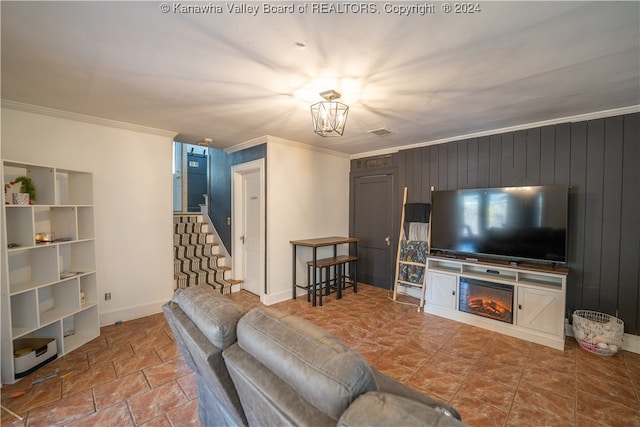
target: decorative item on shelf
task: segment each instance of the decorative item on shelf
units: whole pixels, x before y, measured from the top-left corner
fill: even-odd
[[[50,243],[56,240],[55,237],[55,233],[49,232],[38,232],[40,233],[36,233],[35,239],[37,244],[38,243]]]
[[[74,335],[76,331],[75,330],[75,322],[73,317],[67,317],[63,319],[63,335],[64,337],[68,337]]]
[[[575,339],[582,348],[590,352],[606,356],[612,356],[621,350],[623,342],[624,326],[624,322],[616,317],[607,314],[586,310],[576,310],[573,314],[573,330]]]
[[[13,181],[9,181],[11,182],[6,183],[4,187],[5,204],[8,205],[13,204],[13,195],[19,193],[21,189],[21,183],[17,183]]]
[[[63,270],[60,274],[60,280],[63,280],[77,275],[81,274],[80,272],[64,271]]]
[[[21,176],[6,184],[5,185],[5,204],[27,205],[36,199],[36,191],[32,179],[26,176]],[[8,198],[10,194],[12,198]]]
[[[85,305],[86,301],[86,296],[84,292],[82,290],[80,293],[80,303],[81,307]]]
[[[348,105],[335,101],[341,97],[341,94],[334,90],[328,90],[320,93],[320,94],[326,101],[319,102],[311,105],[311,112],[314,132],[323,137],[334,136],[342,136],[346,122],[349,109]]]
[[[30,198],[28,193],[13,193],[12,198],[13,204],[20,205],[28,205],[30,201]]]

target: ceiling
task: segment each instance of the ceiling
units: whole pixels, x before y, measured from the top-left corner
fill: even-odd
[[[1,2],[1,87],[3,99],[139,125],[178,132],[177,140],[192,143],[204,138],[213,138],[213,147],[227,148],[268,134],[353,155],[357,155],[591,113],[640,105],[640,2],[517,2],[480,2],[473,14],[443,13],[443,2],[434,2],[426,14],[403,14],[399,6],[426,5],[420,2],[270,2],[270,6],[287,6],[296,10],[266,11],[263,2],[82,2]],[[324,138],[312,132],[309,106],[327,89],[336,89],[350,109],[344,137]],[[258,7],[256,16],[246,9],[231,11],[227,7]],[[379,137],[369,131],[384,128],[392,133]],[[180,8],[198,5],[201,13]]]

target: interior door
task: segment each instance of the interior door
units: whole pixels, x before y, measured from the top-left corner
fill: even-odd
[[[262,261],[260,258],[260,206],[260,172],[256,170],[251,172],[243,174],[243,195],[244,203],[243,219],[244,241],[244,278],[243,289],[260,296],[260,266]]]
[[[205,203],[205,199],[207,192],[207,176],[208,162],[206,150],[199,147],[199,151],[195,151],[192,147],[187,155],[187,166],[188,208],[188,212],[201,212],[200,205]]]
[[[361,238],[358,244],[358,281],[386,289],[392,289],[394,269],[394,239],[393,218],[395,198],[393,175],[389,174],[354,177],[354,201],[352,222],[353,236]]]

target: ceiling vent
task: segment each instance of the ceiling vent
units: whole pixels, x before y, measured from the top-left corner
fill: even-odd
[[[387,135],[391,133],[390,131],[384,128],[380,128],[378,129],[369,131],[369,132],[378,136],[383,136]]]

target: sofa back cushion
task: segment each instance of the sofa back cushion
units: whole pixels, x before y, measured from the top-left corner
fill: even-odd
[[[291,387],[313,406],[337,421],[349,404],[363,393],[377,389],[372,370],[363,358],[329,333],[306,320],[273,309],[257,308],[248,313],[239,321],[237,331],[238,345]]]
[[[195,286],[177,290],[172,299],[200,330],[218,349],[223,350],[236,341],[236,329],[238,321],[247,311],[244,307],[233,302],[208,286]]]

